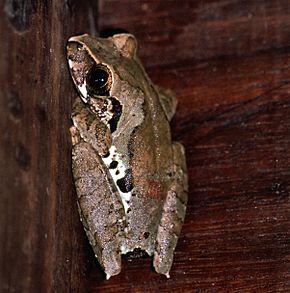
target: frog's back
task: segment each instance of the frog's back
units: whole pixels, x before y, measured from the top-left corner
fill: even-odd
[[[148,86],[144,92],[143,115],[143,122],[132,131],[128,146],[130,167],[132,175],[133,188],[131,192],[131,197],[128,203],[129,207],[126,215],[128,227],[125,243],[125,247],[124,252],[131,251],[135,248],[140,248],[152,254],[155,248],[157,231],[159,226],[164,204],[169,188],[172,171],[172,143],[170,134],[169,123],[164,112],[159,100],[158,93],[152,85],[150,80],[148,80]]]

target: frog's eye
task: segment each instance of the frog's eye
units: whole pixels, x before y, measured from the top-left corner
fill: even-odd
[[[106,66],[98,64],[96,64],[92,66],[92,67],[89,71],[86,80],[87,87],[89,94],[94,95],[105,96],[109,95],[109,92],[111,87],[112,79],[111,74],[109,70]]]

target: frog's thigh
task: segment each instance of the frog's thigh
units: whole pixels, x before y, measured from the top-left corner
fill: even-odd
[[[80,142],[73,147],[72,155],[73,172],[78,199],[79,210],[84,227],[95,254],[99,262],[102,266],[108,278],[119,273],[121,269],[121,259],[119,251],[119,240],[117,236],[118,232],[118,221],[121,217],[122,209],[116,196],[110,185],[100,158],[90,145],[84,142]]]
[[[173,143],[174,165],[174,171],[172,184],[167,194],[167,197],[163,209],[163,211],[157,235],[157,243],[154,255],[154,266],[157,272],[165,274],[168,278],[173,259],[173,253],[176,246],[179,234],[184,220],[187,200],[187,177],[185,159],[184,150],[182,145],[178,143]]]
[[[157,89],[159,94],[159,98],[160,102],[168,120],[170,121],[171,119],[174,115],[176,110],[177,102],[176,98],[175,97],[171,91],[163,88],[161,87],[156,86]]]

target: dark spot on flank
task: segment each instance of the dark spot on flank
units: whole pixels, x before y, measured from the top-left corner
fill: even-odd
[[[114,173],[117,175],[121,172],[118,170]]]
[[[116,161],[112,161],[109,166],[110,169],[114,169],[118,166],[118,162]]]
[[[117,128],[118,123],[121,115],[122,113],[122,106],[118,100],[112,97],[110,98],[112,105],[112,109],[113,117],[108,121],[110,128],[111,132],[114,132]]]
[[[133,188],[133,182],[132,171],[131,169],[127,169],[125,172],[125,176],[124,177],[120,179],[116,182],[121,191],[125,193],[130,192]]]

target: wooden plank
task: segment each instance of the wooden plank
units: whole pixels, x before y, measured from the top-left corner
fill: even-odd
[[[65,55],[65,47],[68,37],[83,30],[89,31],[88,12],[92,7],[87,3],[79,7],[74,1],[2,1],[0,12],[0,34],[1,46],[0,69],[0,142],[0,175],[1,181],[0,198],[0,292],[73,292],[84,292],[86,263],[85,249],[87,245],[77,212],[71,174],[71,162],[69,133],[71,104],[75,91],[69,76]]]
[[[276,1],[268,0],[249,1],[237,0],[217,0],[193,1],[189,0],[177,1],[150,1],[111,0],[101,1],[99,22],[101,31],[111,27],[122,28],[135,34],[138,39],[143,41],[140,45],[140,52],[141,58],[147,66],[186,63],[190,60],[196,60],[213,58],[221,56],[236,55],[242,56],[252,54],[258,51],[289,46],[290,40],[289,32],[290,28],[290,6],[288,0],[280,0]]]

